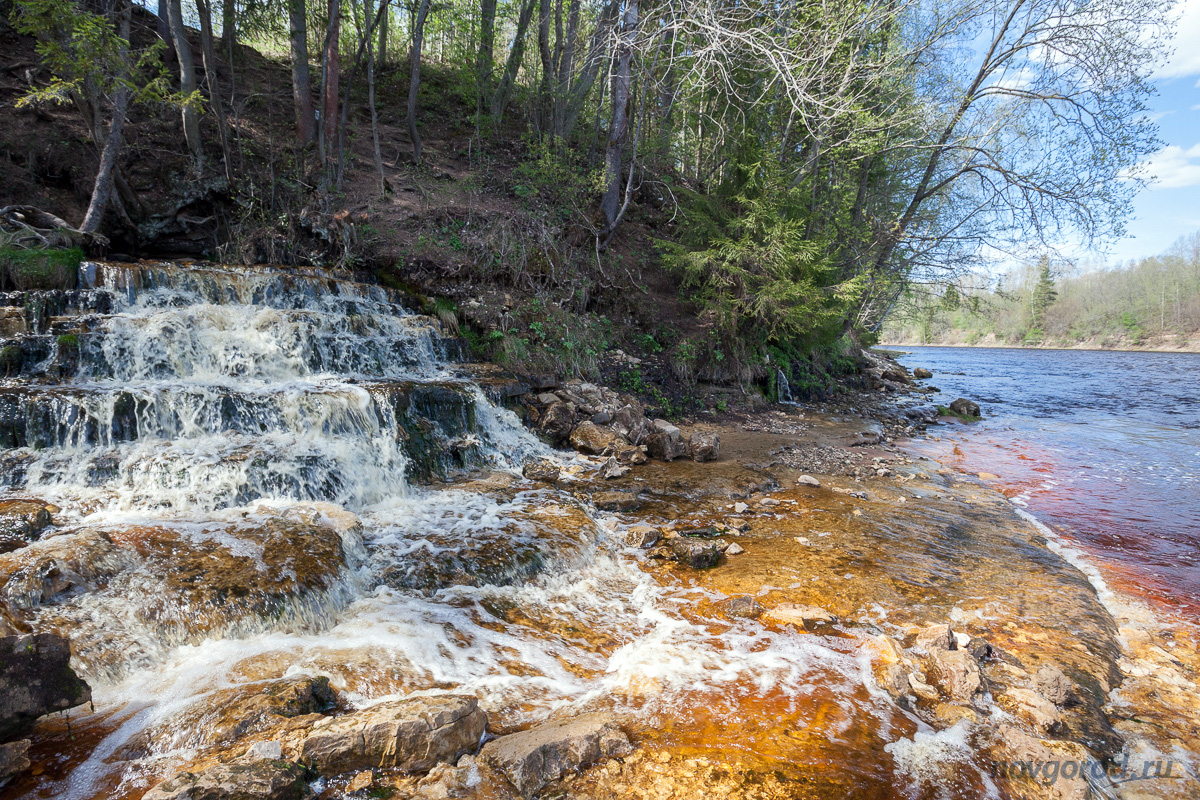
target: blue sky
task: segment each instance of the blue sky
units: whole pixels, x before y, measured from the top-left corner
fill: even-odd
[[[1156,73],[1154,80],[1160,94],[1150,102],[1165,146],[1150,160],[1150,170],[1158,180],[1139,194],[1135,201],[1135,217],[1128,222],[1129,237],[1111,244],[1107,257],[1109,264],[1161,253],[1180,237],[1200,230],[1200,0],[1185,0],[1181,5],[1182,15],[1174,42],[1175,54]]]

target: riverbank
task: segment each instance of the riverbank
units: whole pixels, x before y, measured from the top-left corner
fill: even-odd
[[[881,342],[877,347],[887,349],[901,349],[911,347],[922,347],[998,349],[1063,350],[1125,352],[1200,353],[1200,332],[1195,332],[1183,339],[1174,336],[1151,339],[1142,344],[1120,341],[1109,344],[1093,341],[1073,343],[1017,344],[1000,341],[990,336],[972,343],[964,341],[941,341],[933,343],[915,341],[891,342]]]

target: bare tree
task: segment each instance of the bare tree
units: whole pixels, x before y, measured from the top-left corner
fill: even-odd
[[[195,97],[197,89],[194,63],[183,20],[180,0],[167,0],[167,9],[179,65],[181,92],[184,96],[184,101],[181,107],[182,120],[185,140],[198,167],[202,165],[204,156]]]
[[[407,103],[407,122],[413,146],[412,162],[417,165],[421,164],[422,146],[416,122],[418,94],[420,85],[421,53],[423,42],[425,22],[430,8],[430,0],[421,0],[412,27],[412,40],[410,82]]]
[[[298,140],[303,144],[311,143],[315,138],[315,124],[308,58],[307,27],[305,0],[288,0],[287,5],[289,25],[293,102],[295,111]]]

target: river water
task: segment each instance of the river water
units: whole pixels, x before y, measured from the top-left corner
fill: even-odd
[[[946,406],[957,396],[979,401],[985,420],[969,425],[944,425],[916,444],[918,450],[963,471],[993,476],[987,480],[1097,561],[1111,583],[1167,609],[1182,611],[1193,617],[1200,612],[1200,354],[938,347],[913,347],[899,360],[911,369],[922,365],[935,373],[928,383],[940,389],[934,401]]]

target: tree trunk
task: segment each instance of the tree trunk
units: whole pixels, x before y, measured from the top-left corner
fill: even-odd
[[[480,38],[476,66],[476,88],[477,92],[476,111],[477,124],[482,116],[487,99],[491,97],[492,74],[494,58],[495,21],[497,0],[481,0],[481,15]]]
[[[387,63],[387,51],[388,33],[390,18],[390,11],[383,16],[379,27],[378,44],[378,50],[375,61],[381,66]]]
[[[549,35],[552,12],[552,0],[540,0],[540,5],[538,35],[538,44],[542,71],[538,95],[536,115],[537,122],[544,132],[550,127],[547,123],[549,118],[551,98],[551,81],[554,71]]]
[[[170,25],[175,44],[179,62],[181,91],[184,96],[191,96],[197,89],[194,64],[183,21],[181,7],[181,0],[167,0]],[[196,161],[198,168],[203,162],[203,145],[200,133],[198,116],[195,102],[186,102],[182,108],[182,120],[185,140],[189,149]]]
[[[235,0],[222,0],[222,32],[221,41],[222,45],[232,57],[233,47],[236,41],[236,5]],[[232,67],[232,59],[230,63]]]
[[[522,63],[525,45],[525,39],[535,6],[536,0],[524,0],[519,14],[516,31],[513,42],[500,83],[492,100],[492,119],[494,127],[499,125],[511,96],[517,73]]]
[[[587,59],[578,78],[571,87],[563,115],[561,129],[564,134],[574,129],[579,116],[582,112],[586,100],[603,64],[609,60],[606,44],[609,29],[616,21],[619,8],[619,0],[613,0],[599,15],[589,48]]]
[[[313,141],[315,137],[314,107],[312,97],[307,45],[307,25],[305,0],[288,0],[288,6],[292,76],[292,90],[298,138],[301,144],[307,144]]]
[[[333,157],[332,146],[336,140],[339,87],[339,46],[341,1],[337,0],[329,0],[329,19],[325,47],[323,74],[324,83],[323,87],[322,128],[324,145],[322,149],[327,160]]]
[[[209,101],[215,115],[219,131],[222,150],[222,157],[227,184],[232,186],[233,180],[230,148],[224,107],[221,100],[216,67],[216,61],[209,0],[195,0],[200,24],[203,64],[209,91]]]
[[[94,233],[99,229],[113,190],[114,176],[123,141],[123,133],[130,97],[129,87],[123,83],[117,87],[113,102],[113,113],[104,147],[102,151],[98,170],[88,208],[80,228],[84,233]],[[131,7],[126,0],[118,6],[118,34],[121,39],[120,54],[124,72],[128,74],[128,42],[130,38]]]
[[[569,107],[571,80],[574,67],[574,59],[580,11],[580,0],[571,0],[568,13],[567,27],[558,60],[557,77],[554,99],[554,123],[553,132],[556,139],[564,137],[570,132],[565,127]]]
[[[164,63],[170,65],[176,57],[173,39],[171,35],[167,0],[157,0],[157,12],[156,31],[158,36],[166,44],[166,50],[164,53]]]
[[[612,118],[605,158],[605,171],[606,187],[601,206],[607,222],[606,233],[611,233],[618,221],[621,196],[621,172],[623,149],[628,130],[634,37],[638,26],[638,0],[628,0],[620,36],[617,43],[617,68],[612,81]]]
[[[378,119],[375,98],[375,54],[370,42],[371,30],[366,32],[368,57],[367,71],[368,83],[368,99],[371,117],[371,126],[374,158],[380,181],[380,196],[386,195],[387,185],[383,166],[378,129]],[[390,0],[382,0],[384,7],[380,9],[380,18],[378,23],[382,31],[386,29],[387,19],[387,12],[386,8]],[[370,20],[371,14],[372,0],[365,0],[365,17]],[[382,32],[379,41],[383,42]]]
[[[410,84],[407,103],[407,121],[413,146],[413,163],[417,165],[421,164],[421,142],[416,123],[417,101],[420,82],[421,51],[423,42],[424,27],[430,4],[430,0],[421,0],[412,31],[412,46]]]

